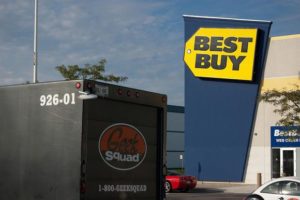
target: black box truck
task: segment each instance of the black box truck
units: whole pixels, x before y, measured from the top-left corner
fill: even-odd
[[[164,185],[165,163],[166,109],[167,97],[164,95],[91,80],[80,80],[6,86],[0,87],[0,199],[11,200],[126,200],[160,200],[165,199]]]

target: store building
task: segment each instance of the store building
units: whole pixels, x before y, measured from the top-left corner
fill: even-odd
[[[184,108],[185,107],[181,106],[168,105],[167,110],[167,167],[170,169],[178,169],[183,168],[184,154]]]
[[[300,176],[300,136],[290,131],[283,136],[284,127],[276,127],[276,123],[281,117],[273,112],[275,108],[272,104],[261,102],[258,105],[255,123],[251,140],[251,144],[249,149],[247,169],[245,171],[245,183],[256,183],[257,173],[262,173],[262,182],[281,176]],[[300,34],[296,35],[273,37],[271,38],[264,76],[261,92],[272,89],[285,90],[295,89],[296,85],[300,87]],[[292,139],[294,142],[287,142]]]
[[[199,180],[210,181],[219,181],[240,182],[244,180],[245,171],[247,163],[247,159],[254,123],[258,97],[262,80],[267,56],[269,39],[269,31],[272,23],[270,21],[207,17],[184,15],[185,29],[185,49],[184,53],[185,75],[185,173],[196,176]]]
[[[273,112],[275,108],[273,105],[262,102],[258,102],[252,133],[249,139],[249,144],[245,167],[242,182],[250,184],[255,184],[257,180],[257,174],[261,172],[262,178],[262,182],[281,176],[300,176],[300,139],[299,132],[295,131],[300,128],[299,124],[292,130],[287,131],[284,127],[280,127],[276,126],[276,122],[280,119],[279,115]],[[300,34],[294,35],[272,37],[270,41],[267,59],[262,83],[261,92],[271,89],[282,89],[287,90],[295,88],[296,86],[300,87]],[[184,159],[184,168],[191,163],[185,162],[184,131],[184,119],[185,113],[183,107],[170,106],[168,109],[167,144],[168,168],[181,168]],[[212,145],[204,148],[208,152],[206,156],[203,161],[215,159],[209,156],[209,148],[217,149],[220,147]],[[214,181],[227,181],[224,177],[230,181],[230,175],[224,175],[222,178],[214,177]],[[199,164],[199,178],[201,181],[202,173],[205,173],[205,169]],[[232,148],[241,145],[237,142],[232,142]],[[223,137],[230,133],[224,133],[222,137],[215,138],[217,140],[222,141]],[[219,164],[219,169],[222,173],[222,163],[215,162]],[[195,130],[198,134],[202,134],[201,130]],[[198,156],[198,152],[195,152],[195,156]],[[234,162],[232,165],[234,171]],[[193,123],[197,123],[196,119]]]

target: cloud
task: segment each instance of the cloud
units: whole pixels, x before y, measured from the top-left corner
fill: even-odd
[[[167,93],[170,101],[180,105],[183,105],[184,65],[182,60],[184,42],[183,23],[182,14],[208,15],[228,17],[264,19],[277,19],[278,26],[272,29],[279,33],[288,29],[295,31],[299,30],[296,25],[299,21],[299,12],[294,11],[299,7],[299,1],[293,0],[282,1],[278,0],[271,1],[249,1],[236,4],[234,0],[219,1],[212,4],[209,0],[198,1],[190,0],[186,1],[132,0],[116,0],[104,1],[91,0],[87,1],[77,0],[53,0],[49,1],[39,1],[39,39],[38,52],[39,64],[38,75],[40,81],[50,81],[63,79],[53,67],[59,65],[95,63],[102,58],[107,58],[107,73],[128,76],[129,78],[125,85],[158,92]],[[1,0],[0,5],[0,22],[1,26],[0,33],[0,65],[1,75],[0,84],[25,82],[32,79],[33,20],[34,8],[34,0]],[[286,8],[289,12],[277,12],[278,8]],[[2,73],[6,70],[13,73]]]
[[[103,58],[108,59],[107,72],[130,77],[125,85],[142,89],[165,93],[170,91],[174,94],[181,91],[176,91],[172,88],[183,88],[183,77],[182,66],[181,55],[177,54],[183,39],[182,32],[174,32],[178,22],[174,22],[174,12],[169,8],[176,4],[170,2],[130,0],[119,1],[115,0],[109,1],[91,1],[87,2],[76,0],[70,0],[62,1],[55,0],[51,1],[39,1],[39,38],[38,53],[39,59],[38,78],[41,82],[62,79],[53,67],[60,65],[94,63]],[[0,49],[1,60],[0,64],[1,76],[0,84],[23,83],[32,79],[33,19],[34,2],[27,0],[15,0],[9,1],[5,0],[0,3],[0,22],[6,23],[6,28],[0,32],[0,41],[4,44]],[[175,86],[173,82],[178,82],[180,86]],[[177,76],[176,80],[171,74]],[[178,19],[182,22],[181,15]],[[10,20],[8,24],[7,16]],[[182,103],[182,99],[177,101]]]
[[[17,82],[18,83],[26,83],[27,80],[23,78],[23,77],[18,74],[19,75],[15,75],[16,73],[16,72],[11,70],[7,70],[7,68],[1,67],[0,68],[0,75],[1,85],[9,85]]]

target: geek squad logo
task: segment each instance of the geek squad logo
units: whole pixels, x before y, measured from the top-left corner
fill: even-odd
[[[142,133],[138,129],[131,125],[122,123],[117,123],[119,124],[114,124],[105,129],[102,133],[99,139],[99,152],[102,158],[107,165],[117,170],[121,170],[123,171],[127,170],[131,170],[135,168],[141,164],[146,156],[147,150],[147,144],[145,139]]]

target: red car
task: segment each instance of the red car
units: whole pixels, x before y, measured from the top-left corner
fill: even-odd
[[[196,177],[192,176],[190,176],[180,175],[179,173],[172,171],[168,171],[168,173],[166,177],[165,188],[166,192],[170,192],[174,190],[177,190],[187,192],[187,191],[195,188],[197,184],[197,180]]]

